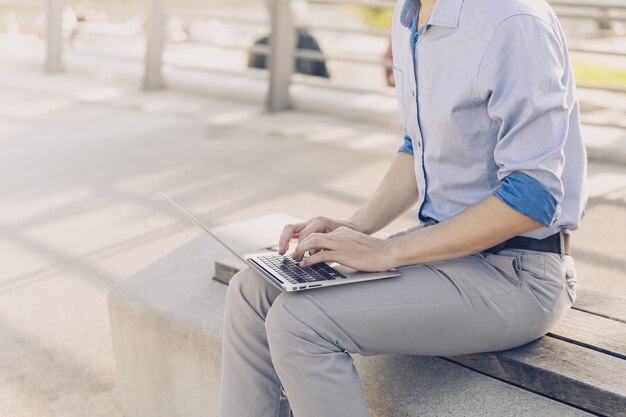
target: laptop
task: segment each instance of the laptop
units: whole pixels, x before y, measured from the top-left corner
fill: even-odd
[[[336,263],[320,263],[304,268],[300,267],[290,254],[280,255],[276,252],[267,252],[247,254],[239,254],[194,216],[166,195],[160,192],[165,199],[192,222],[216,240],[260,275],[280,290],[286,292],[301,291],[330,286],[341,285],[373,280],[396,277],[401,274],[395,269],[381,272],[364,272]]]

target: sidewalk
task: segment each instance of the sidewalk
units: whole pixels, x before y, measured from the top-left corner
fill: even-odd
[[[360,122],[374,123],[398,129],[401,127],[396,99],[391,89],[386,94],[368,93],[357,93],[337,87],[333,89],[316,87],[314,81],[296,73],[291,90],[292,99],[295,110],[336,116]],[[578,89],[584,136],[590,161],[607,162],[626,165],[626,94],[587,89]],[[200,71],[189,69],[164,67],[164,80],[169,90],[191,93],[261,105],[266,101],[267,75],[264,71],[249,70],[245,73],[238,74],[222,72]],[[68,51],[64,58],[67,67],[75,74],[104,77],[111,80],[118,80],[130,86],[140,86],[143,69],[141,61],[124,60],[116,61],[107,56]],[[18,38],[0,35],[0,63],[24,66],[39,70],[44,54],[41,42],[27,38]]]
[[[167,91],[142,93],[135,84],[67,74],[47,76],[38,70],[4,65],[0,68],[0,127],[0,344],[0,416],[118,417],[106,300],[108,289],[199,234],[198,230],[175,212],[157,195],[161,189],[213,226],[282,210],[303,219],[318,214],[344,218],[356,210],[376,187],[401,142],[398,127],[303,112],[265,113],[259,104],[221,100],[204,95]],[[592,162],[590,169],[591,198],[583,226],[573,241],[581,285],[626,296],[626,167]],[[415,212],[408,213],[386,230],[393,231],[415,224]],[[366,99],[356,104],[365,107]]]
[[[260,106],[172,92],[141,93],[132,85],[72,75],[44,76],[40,71],[4,65],[0,70],[0,87],[4,93],[0,106],[0,319],[0,415],[38,417],[119,416],[106,300],[107,290],[200,233],[160,198],[157,191],[164,190],[212,226],[285,209],[300,218],[323,213],[343,217],[355,210],[376,186],[397,146],[397,130],[302,113],[265,114]],[[399,225],[411,225],[413,216],[405,216]]]

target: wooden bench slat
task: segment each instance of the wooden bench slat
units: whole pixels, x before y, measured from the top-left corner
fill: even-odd
[[[577,298],[573,306],[575,309],[587,312],[621,322],[626,324],[626,299],[610,294],[584,287],[579,286],[577,289]]]
[[[543,337],[518,348],[505,351],[446,357],[447,359],[497,378],[593,412],[618,417],[626,417],[626,361],[621,359],[551,337]]]
[[[626,324],[592,314],[577,310],[571,309],[566,316],[547,334],[592,349],[605,353],[613,355],[622,359],[626,359]]]

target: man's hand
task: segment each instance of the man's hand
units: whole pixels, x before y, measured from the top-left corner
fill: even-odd
[[[400,215],[415,205],[418,199],[418,193],[414,170],[414,160],[413,155],[403,152],[398,152],[385,177],[372,196],[354,215],[347,220],[336,220],[323,217],[315,217],[303,223],[286,225],[279,240],[279,254],[284,255],[287,251],[292,238],[306,239],[311,233],[329,233],[342,226],[367,234],[372,234],[384,227]],[[311,254],[316,253],[317,249],[312,249]]]
[[[290,224],[285,226],[279,240],[279,248],[278,253],[281,255],[285,254],[292,238],[297,238],[301,241],[313,233],[329,233],[341,226],[356,229],[356,225],[349,221],[336,220],[323,217],[314,217],[302,223],[294,224]]]
[[[388,240],[378,239],[344,226],[342,226],[329,233],[311,233],[305,238],[300,240],[293,254],[294,259],[300,260],[300,266],[305,267],[324,261],[334,261],[346,266],[363,271],[385,271],[395,266],[391,256],[391,245]],[[302,258],[307,251],[311,254],[308,258]]]

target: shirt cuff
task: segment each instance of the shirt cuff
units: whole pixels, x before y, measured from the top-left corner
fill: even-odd
[[[520,213],[548,227],[552,225],[558,216],[557,209],[557,202],[553,195],[538,181],[530,176],[519,171],[514,171],[502,180],[499,187],[493,194],[510,207]]]
[[[398,152],[405,152],[412,155],[414,154],[411,138],[407,135],[405,135],[404,138],[404,142],[402,146],[398,149]]]

